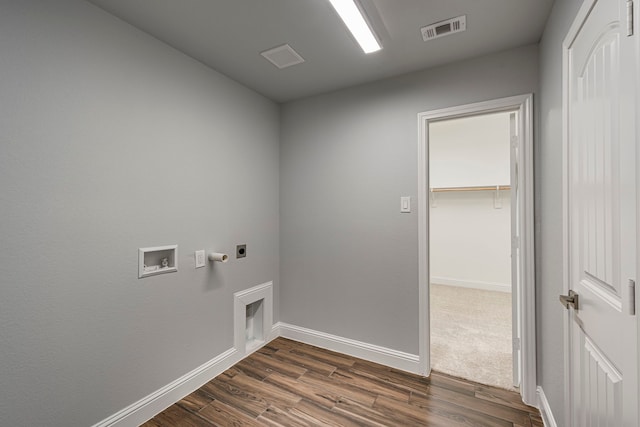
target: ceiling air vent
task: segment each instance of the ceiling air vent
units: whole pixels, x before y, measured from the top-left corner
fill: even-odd
[[[461,16],[438,22],[421,28],[421,31],[424,41],[428,41],[451,34],[464,31],[466,30],[466,15]]]
[[[273,64],[280,69],[286,68],[303,62],[305,61],[296,51],[287,44],[273,48],[263,52],[260,54]]]

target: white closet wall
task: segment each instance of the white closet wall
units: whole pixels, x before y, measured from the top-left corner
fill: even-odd
[[[495,191],[441,192],[432,194],[435,200],[430,210],[430,267],[432,283],[511,292],[510,255],[510,190],[501,190],[497,209],[495,202]],[[509,112],[432,123],[429,128],[430,188],[510,185]]]

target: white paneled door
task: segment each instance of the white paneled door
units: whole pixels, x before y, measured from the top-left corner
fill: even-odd
[[[627,0],[586,0],[565,41],[565,185],[566,240],[565,251],[568,294],[560,297],[568,311],[569,395],[571,426],[638,426],[638,350],[637,319],[634,313],[635,299],[633,288],[636,278],[637,258],[636,247],[636,130],[635,117],[637,76],[634,45],[637,36],[630,35]]]

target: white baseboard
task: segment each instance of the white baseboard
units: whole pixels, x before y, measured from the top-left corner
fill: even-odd
[[[557,427],[558,425],[555,420],[553,415],[548,401],[541,386],[537,386],[538,403],[538,407],[541,413],[543,421],[545,427]]]
[[[233,347],[197,368],[158,390],[94,425],[93,427],[131,427],[138,426],[143,423],[192,392],[196,390],[238,362],[243,356]]]
[[[232,348],[217,356],[204,364],[156,391],[92,426],[93,427],[133,427],[138,426],[202,386],[250,354]],[[253,348],[251,352],[255,351],[270,341],[280,336],[385,365],[412,373],[419,373],[419,356],[346,338],[279,322],[272,326],[271,332],[263,343]]]
[[[468,288],[492,291],[511,293],[511,285],[502,283],[493,282],[475,281],[444,277],[431,277],[431,283],[435,284]]]
[[[419,356],[375,345],[362,342],[317,331],[280,322],[274,326],[279,330],[279,335],[286,338],[356,357],[412,373],[420,373]]]

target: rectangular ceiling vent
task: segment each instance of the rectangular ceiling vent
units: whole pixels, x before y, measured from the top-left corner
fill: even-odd
[[[296,51],[287,44],[286,44],[261,52],[261,55],[271,62],[273,64],[280,69],[282,69],[301,63],[305,61]]]
[[[466,15],[461,16],[438,22],[421,28],[421,31],[424,41],[428,41],[451,34],[464,31],[466,30]]]

